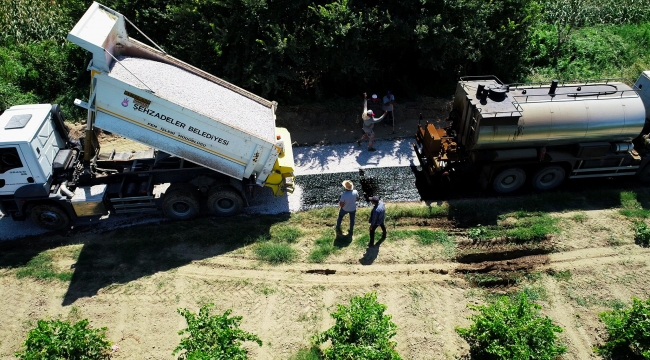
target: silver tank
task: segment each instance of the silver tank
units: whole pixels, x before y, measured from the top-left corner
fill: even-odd
[[[640,134],[645,123],[646,116],[643,102],[633,88],[620,82],[559,85],[529,86],[503,85],[497,78],[483,79],[473,81],[461,81],[457,90],[465,93],[464,99],[456,99],[455,105],[465,120],[461,122],[460,130],[461,143],[471,150],[524,147],[532,147],[566,145],[584,142],[629,142]],[[478,85],[484,85],[480,91]]]

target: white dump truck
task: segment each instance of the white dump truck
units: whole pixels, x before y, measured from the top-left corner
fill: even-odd
[[[270,188],[277,197],[293,191],[293,159],[290,135],[286,129],[275,127],[276,103],[259,97],[127,36],[124,15],[94,2],[68,35],[68,39],[93,54],[88,69],[91,73],[91,91],[87,101],[76,100],[75,104],[88,110],[85,136],[77,140],[69,137],[59,106],[47,104],[14,106],[6,110],[0,117],[0,211],[16,220],[31,219],[42,227],[53,230],[66,229],[76,217],[161,210],[170,218],[178,220],[191,219],[205,209],[219,216],[237,215],[247,203],[254,188],[262,186]],[[150,146],[149,151],[100,153],[95,127]],[[154,187],[161,184],[171,184],[160,198],[155,195]]]

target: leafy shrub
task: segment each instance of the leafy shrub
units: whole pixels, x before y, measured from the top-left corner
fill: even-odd
[[[474,228],[469,229],[467,233],[467,235],[470,239],[477,240],[483,240],[492,237],[493,233],[492,231],[485,227],[482,227],[479,223],[478,226]]]
[[[540,306],[529,301],[525,293],[521,293],[513,299],[503,296],[491,304],[478,306],[467,305],[471,309],[479,312],[469,318],[475,322],[468,328],[456,328],[457,332],[468,342],[471,348],[472,355],[481,358],[485,357],[508,360],[517,359],[553,359],[567,351],[566,347],[558,343],[556,333],[562,332],[562,328],[553,324],[552,320],[539,314]]]
[[[634,227],[635,233],[634,237],[636,243],[644,247],[650,246],[650,230],[645,222],[640,221],[635,223]]]
[[[642,301],[633,297],[633,304],[630,308],[601,313],[600,318],[606,325],[609,337],[606,343],[595,349],[597,353],[605,355],[612,355],[632,352],[634,355],[641,356],[646,359],[650,359],[650,300]]]
[[[198,315],[186,309],[178,309],[177,312],[185,318],[188,328],[179,331],[179,335],[189,334],[189,336],[182,339],[173,352],[173,355],[179,354],[178,360],[184,359],[199,360],[218,359],[241,360],[248,359],[247,352],[242,346],[242,341],[253,341],[262,347],[262,341],[255,335],[239,329],[242,317],[238,316],[229,317],[233,310],[226,310],[223,315],[210,315],[210,309],[214,304],[208,304],[201,307]]]
[[[323,351],[323,359],[339,359],[396,360],[401,359],[395,349],[396,343],[390,339],[395,336],[397,327],[391,320],[391,316],[383,314],[387,307],[377,302],[376,292],[366,294],[362,297],[358,296],[352,298],[349,306],[337,304],[338,310],[330,315],[337,321],[334,326],[321,334],[315,335],[312,339],[313,344],[317,346],[331,340],[331,346]]]
[[[36,328],[32,329],[28,334],[27,339],[24,344],[25,350],[13,354],[20,359],[39,360],[55,359],[82,360],[106,359],[110,358],[110,343],[105,337],[106,328],[95,329],[91,329],[87,319],[83,319],[72,326],[69,321],[52,320],[48,321],[42,320],[38,320]]]

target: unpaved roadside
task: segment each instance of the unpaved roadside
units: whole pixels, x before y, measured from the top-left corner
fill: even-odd
[[[455,327],[469,325],[467,305],[484,303],[486,293],[503,293],[514,290],[508,287],[480,288],[471,286],[461,274],[453,272],[463,264],[442,258],[437,247],[423,246],[407,240],[382,243],[371,266],[365,266],[359,261],[369,250],[353,244],[327,259],[324,264],[312,264],[302,260],[290,265],[271,266],[257,261],[248,246],[232,250],[219,249],[218,243],[211,249],[176,247],[168,248],[188,260],[168,268],[147,270],[147,262],[128,263],[110,253],[79,268],[87,272],[73,288],[66,282],[48,282],[16,278],[14,270],[5,267],[0,272],[0,315],[6,320],[0,330],[0,357],[9,358],[19,347],[27,331],[41,318],[90,319],[92,326],[108,326],[108,338],[120,347],[114,358],[133,359],[172,359],[171,353],[179,341],[178,330],[184,327],[184,319],[174,311],[183,307],[196,311],[203,304],[214,302],[218,311],[233,309],[235,315],[243,316],[242,328],[257,334],[265,343],[261,348],[249,344],[252,359],[287,359],[299,349],[309,346],[309,337],[333,325],[329,313],[353,296],[375,291],[398,327],[396,339],[399,353],[406,359],[454,359],[467,353],[467,344],[455,333]],[[598,321],[598,313],[612,309],[613,304],[626,304],[632,296],[645,298],[649,296],[650,267],[646,260],[650,251],[634,245],[629,222],[612,209],[551,214],[562,219],[562,232],[548,240],[561,248],[531,270],[531,280],[518,286],[537,296],[544,312],[564,328],[560,337],[568,346],[568,353],[562,359],[597,359],[590,348],[604,339],[603,325]],[[74,251],[74,247],[91,246],[96,241],[116,242],[117,233],[83,235],[77,240],[87,245],[70,245],[59,252]],[[295,246],[301,252],[308,252],[314,239],[303,239]],[[75,263],[64,258],[56,264],[62,269],[74,267]],[[328,269],[329,275],[307,271]],[[476,247],[475,251],[490,251],[489,247]],[[447,227],[451,224],[437,223],[436,227]],[[616,246],[607,245],[615,236]],[[602,230],[602,222],[607,222],[608,230]],[[555,276],[566,271],[570,276]],[[592,231],[600,228],[595,238]],[[98,289],[89,293],[86,288]]]

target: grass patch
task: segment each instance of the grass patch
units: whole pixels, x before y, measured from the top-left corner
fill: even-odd
[[[296,250],[291,247],[291,245],[284,243],[279,243],[268,241],[259,243],[255,246],[254,251],[260,261],[261,260],[273,264],[290,263],[294,261],[297,255]]]
[[[56,271],[53,262],[53,256],[47,252],[41,252],[30,260],[27,264],[17,269],[16,274],[17,278],[23,278],[28,277],[40,280],[51,280],[70,281],[72,278],[73,272],[62,272]]]
[[[304,233],[297,227],[284,224],[280,224],[271,226],[270,230],[270,234],[272,239],[277,242],[295,243]]]
[[[315,263],[323,263],[327,257],[338,250],[338,247],[334,246],[335,236],[331,234],[326,234],[315,240],[315,248],[309,253],[307,261]]]
[[[644,209],[641,203],[639,202],[637,193],[632,191],[624,191],[620,193],[621,208],[620,213],[624,216],[630,218],[639,218],[644,219],[650,217],[650,210]]]
[[[439,206],[410,205],[387,205],[386,212],[387,219],[394,220],[402,218],[421,218],[425,219],[432,218],[445,217],[449,215],[449,205],[445,204]]]
[[[445,231],[441,230],[437,230],[433,231],[425,229],[421,229],[414,232],[417,238],[417,240],[420,245],[443,244],[447,243],[447,242],[451,241],[450,238]]]
[[[570,270],[564,270],[562,271],[557,271],[552,273],[552,275],[556,280],[561,281],[568,281],[570,280],[572,275],[571,274]]]
[[[295,354],[288,359],[290,360],[320,360],[322,359],[320,350],[316,346],[306,349],[301,349]]]
[[[578,223],[584,223],[587,219],[588,218],[586,214],[584,213],[579,213],[572,216],[572,220]]]
[[[521,292],[525,294],[531,301],[548,300],[548,294],[546,289],[542,286],[536,286],[526,285],[528,286],[524,286]]]
[[[516,211],[516,212],[500,215],[498,225],[486,226],[481,226],[480,224],[476,227],[468,229],[467,236],[474,240],[485,240],[500,237],[506,237],[513,241],[520,242],[541,241],[546,239],[547,235],[558,232],[559,228],[556,226],[558,219],[542,212],[536,212]]]

